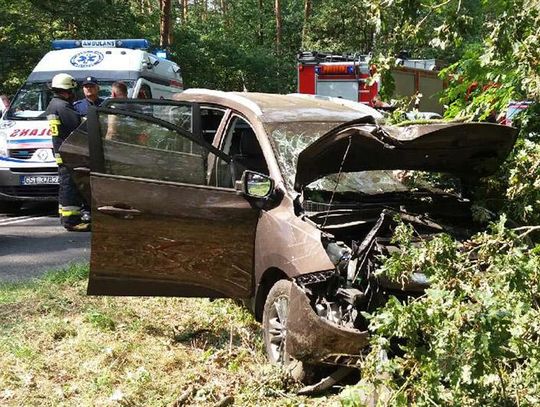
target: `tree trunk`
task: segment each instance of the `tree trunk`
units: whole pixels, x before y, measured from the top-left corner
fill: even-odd
[[[281,5],[280,0],[275,0],[275,9],[276,31],[276,50],[277,54],[280,54],[281,49],[282,31],[282,26]]]
[[[311,15],[312,7],[312,1],[310,0],[305,0],[304,3],[304,19],[302,33],[302,45],[304,45],[305,40],[307,33],[307,26]]]
[[[188,0],[182,0],[182,15],[184,23],[188,18]]]
[[[172,0],[160,0],[160,47],[165,48],[169,47],[172,42],[171,17],[171,10]]]
[[[264,44],[264,17],[263,0],[259,0],[258,3],[259,20],[258,35],[259,44],[262,45]]]
[[[153,8],[150,0],[141,0],[141,10],[143,13],[145,12],[149,14],[151,14]]]

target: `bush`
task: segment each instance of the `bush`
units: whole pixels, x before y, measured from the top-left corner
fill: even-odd
[[[476,236],[469,242],[459,244],[447,236],[441,236],[418,247],[396,253],[384,261],[381,271],[405,279],[413,272],[421,270],[430,276],[431,286],[422,297],[403,303],[393,297],[383,309],[369,316],[373,337],[371,353],[366,357],[362,381],[343,395],[343,405],[361,405],[361,393],[367,389],[379,388],[379,404],[400,406],[415,405],[503,406],[508,405],[531,406],[540,404],[540,313],[539,302],[540,266],[540,246],[531,248],[523,243],[528,233],[535,228],[507,229],[504,216],[490,231]],[[403,224],[396,233],[398,244],[410,248],[410,234]]]

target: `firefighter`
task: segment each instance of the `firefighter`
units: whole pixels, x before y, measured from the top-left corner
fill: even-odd
[[[48,120],[53,142],[53,148],[56,161],[58,165],[59,183],[59,209],[61,224],[69,231],[90,231],[90,224],[81,220],[81,211],[83,200],[79,193],[69,172],[67,167],[63,164],[62,159],[59,153],[59,148],[67,137],[79,126],[81,119],[79,115],[73,107],[72,103],[75,96],[74,92],[77,86],[75,79],[69,74],[61,73],[54,76],[52,80],[51,86],[54,96],[47,108],[45,113]]]
[[[83,80],[82,84],[83,92],[85,97],[83,99],[76,101],[73,105],[75,110],[82,116],[86,116],[88,111],[88,106],[99,106],[105,100],[99,97],[99,86],[98,82],[96,78],[92,76],[88,76]]]

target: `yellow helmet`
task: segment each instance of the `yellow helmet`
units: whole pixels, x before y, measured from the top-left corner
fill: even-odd
[[[77,83],[74,78],[70,75],[65,73],[61,73],[56,75],[55,75],[52,80],[51,86],[52,88],[69,90],[77,87]]]

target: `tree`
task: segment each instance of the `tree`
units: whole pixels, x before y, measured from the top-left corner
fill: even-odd
[[[172,42],[171,17],[171,0],[160,0],[160,47],[164,48],[168,48]]]
[[[303,43],[306,37],[307,29],[308,22],[311,14],[312,8],[312,1],[310,0],[304,0],[304,18],[302,30],[302,43]]]
[[[275,0],[275,11],[276,33],[275,37],[276,41],[276,54],[280,54],[281,50],[282,34],[282,23],[281,4],[280,0]]]
[[[16,2],[5,0],[0,0],[0,56],[2,63],[0,74],[1,92],[12,94],[20,87],[28,75],[44,53],[50,50],[50,44],[53,39],[72,38],[139,38],[144,35],[143,22],[140,11],[141,3],[137,2],[126,2],[114,0],[90,0],[83,2],[68,0],[61,2],[49,0],[34,1],[28,0],[21,0]],[[100,16],[98,25],[96,22],[96,16]],[[37,31],[34,27],[41,27]]]

